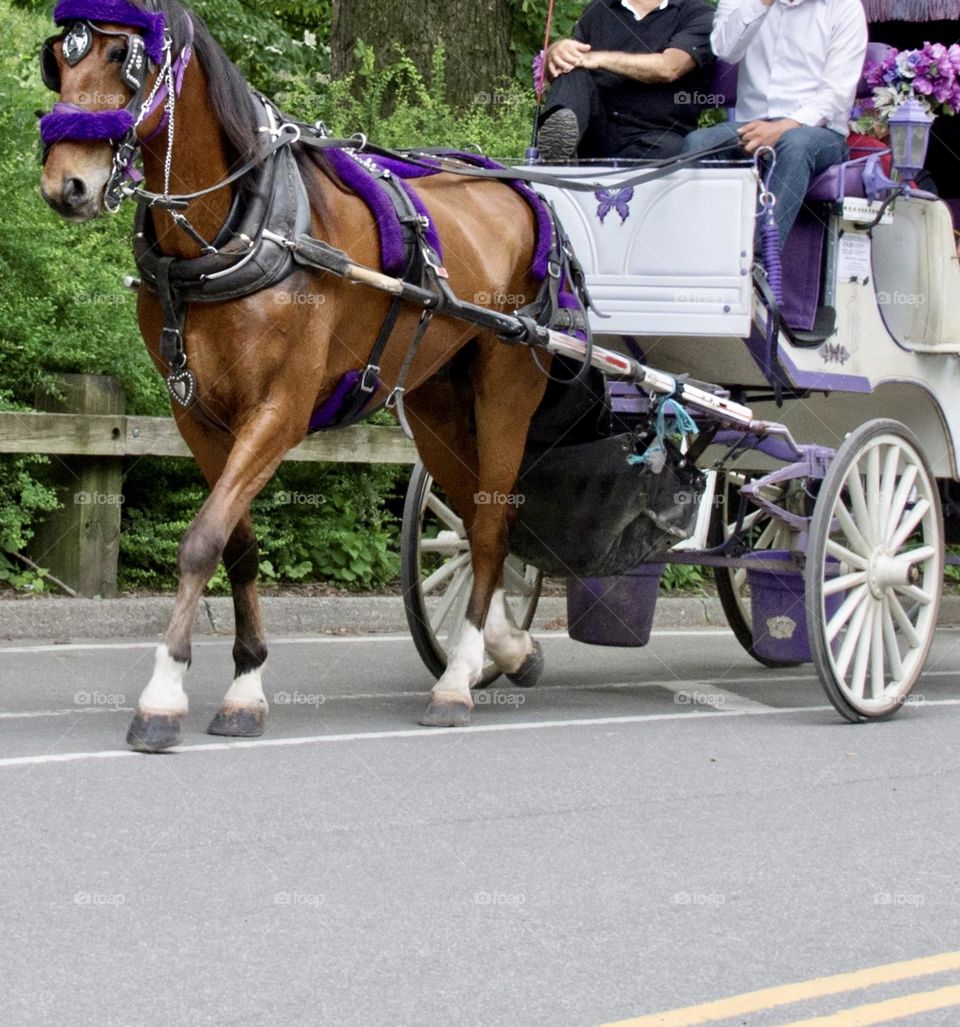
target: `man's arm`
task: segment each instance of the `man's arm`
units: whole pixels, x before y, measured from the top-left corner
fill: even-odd
[[[704,2],[698,5],[689,4],[684,7],[684,19],[676,28],[672,37],[660,53],[638,54],[616,51],[592,51],[582,54],[582,67],[603,70],[645,83],[670,83],[688,74],[696,68],[712,62],[713,56],[709,46],[714,13]]]
[[[792,112],[789,116],[801,124],[816,127],[827,125],[839,115],[848,118],[852,101],[863,70],[868,40],[866,19],[862,10],[854,9],[844,22],[838,26],[832,35],[822,81],[815,96]]]
[[[685,51],[670,46],[663,53],[645,54],[636,54],[614,51],[589,51],[582,53],[580,66],[590,70],[603,70],[644,83],[667,83],[675,81],[696,68],[696,61]]]
[[[714,54],[721,60],[734,64],[742,59],[750,43],[759,31],[765,16],[769,12],[774,0],[719,0],[711,38],[711,42]]]

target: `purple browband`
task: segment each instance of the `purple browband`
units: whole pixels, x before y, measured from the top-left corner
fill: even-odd
[[[63,141],[106,141],[122,139],[134,125],[134,117],[128,109],[97,111],[88,111],[73,104],[58,102],[50,112],[40,120],[40,132],[42,140],[48,147]]]
[[[162,63],[165,22],[163,13],[151,13],[125,0],[60,0],[54,12],[54,21],[58,24],[81,20],[112,23],[142,29],[146,53],[155,64]]]

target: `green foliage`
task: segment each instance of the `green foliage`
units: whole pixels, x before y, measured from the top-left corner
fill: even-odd
[[[513,14],[513,42],[516,59],[516,76],[522,83],[529,84],[531,80],[531,63],[535,54],[541,50],[545,39],[547,6],[542,0],[512,0]],[[583,0],[556,0],[551,29],[551,42],[570,37],[577,21],[587,5]]]
[[[349,588],[371,588],[391,582],[398,574],[397,540],[399,523],[390,510],[406,480],[407,470],[389,467],[363,468],[314,464],[285,464],[253,505],[252,514],[261,551],[261,581],[287,583],[327,581]],[[175,588],[178,546],[207,492],[197,467],[183,461],[153,460],[131,464],[125,479],[124,529],[121,538],[120,586],[126,589]],[[227,577],[221,564],[210,586],[214,592],[228,591]]]
[[[661,589],[667,591],[691,591],[702,592],[704,581],[703,568],[694,565],[674,564],[667,564],[660,585]]]
[[[381,145],[402,147],[439,146],[480,148],[485,153],[503,156],[520,155],[528,142],[534,107],[533,90],[511,82],[493,93],[479,94],[477,101],[462,111],[452,107],[444,100],[445,54],[441,47],[435,51],[428,81],[411,60],[399,50],[394,64],[376,68],[372,50],[358,43],[361,53],[360,72],[317,88],[311,79],[293,78],[276,98],[291,115],[309,121],[322,120],[334,135],[350,135],[361,130]],[[357,89],[357,79],[362,80],[362,89]]]

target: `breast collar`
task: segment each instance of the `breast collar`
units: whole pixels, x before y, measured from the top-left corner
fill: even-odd
[[[248,189],[236,196],[225,224],[207,252],[196,258],[172,260],[169,264],[169,283],[183,302],[221,302],[246,296],[276,284],[291,273],[294,262],[289,248],[275,240],[291,238],[309,231],[312,217],[306,189],[291,146],[283,146],[251,173]],[[158,265],[165,258],[158,248],[153,221],[146,205],[139,205],[135,217],[134,252],[138,271],[143,282],[156,290]],[[278,111],[264,97],[254,94],[261,134],[275,133],[283,122]]]

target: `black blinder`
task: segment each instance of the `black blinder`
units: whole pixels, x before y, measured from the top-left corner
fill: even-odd
[[[128,51],[121,70],[121,78],[135,93],[142,88],[144,82],[146,63],[145,43],[141,36],[132,34],[128,38]]]
[[[58,94],[61,92],[61,78],[58,60],[54,48],[54,44],[63,38],[59,36],[52,36],[44,42],[40,52],[41,75],[43,83],[47,88]]]

